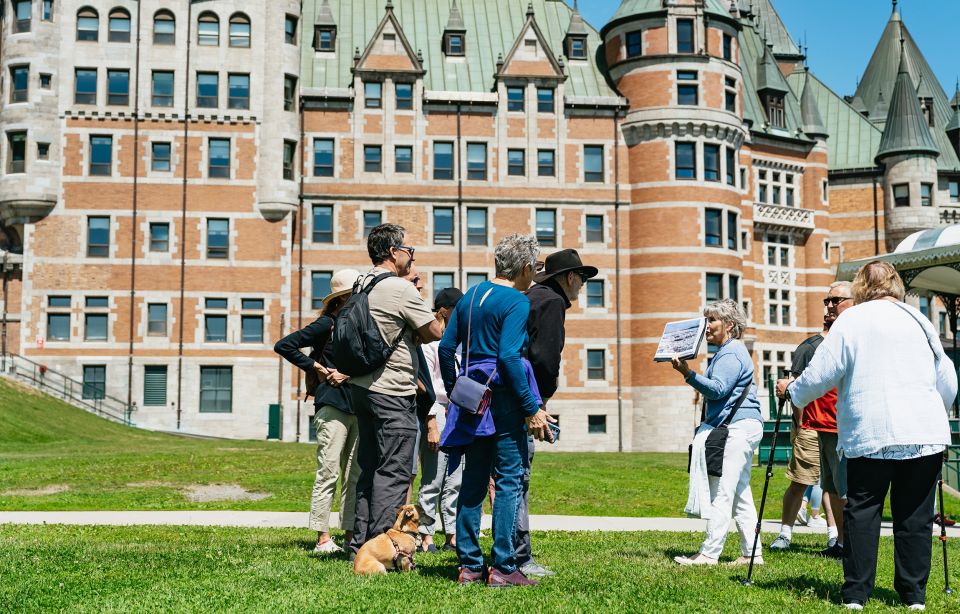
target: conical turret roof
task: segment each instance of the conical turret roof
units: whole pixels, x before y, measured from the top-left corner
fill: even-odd
[[[315,22],[316,25],[327,26],[335,26],[336,23],[328,0],[323,0],[319,8]]]
[[[462,16],[457,5],[457,0],[453,0],[445,30],[446,31],[465,31],[466,29]]]
[[[892,155],[906,153],[924,153],[939,157],[939,149],[931,134],[930,129],[921,109],[913,82],[907,68],[906,54],[901,52],[900,64],[887,118],[877,155],[877,159]]]
[[[577,2],[575,0],[574,5],[574,9],[571,15],[569,26],[567,30],[567,35],[587,35],[588,31],[587,27],[579,11]]]
[[[762,57],[759,63],[757,75],[757,92],[770,91],[778,92],[785,94],[789,91],[789,87],[774,58],[770,47],[766,46]]]
[[[959,80],[955,88],[955,93],[951,101],[951,105],[953,112],[951,119],[945,130],[949,132],[960,130],[960,82]]]
[[[802,90],[800,103],[801,107],[802,130],[809,136],[818,137],[824,137],[828,136],[828,132],[825,126],[819,111],[812,85],[812,81],[808,73]]]

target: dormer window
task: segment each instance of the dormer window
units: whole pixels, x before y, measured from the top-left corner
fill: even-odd
[[[447,32],[444,37],[444,55],[449,56],[460,57],[465,55],[465,38],[463,33],[457,32]]]
[[[778,128],[785,128],[785,119],[784,96],[781,94],[775,94],[771,93],[766,95],[764,101],[767,118],[768,123],[773,127]]]
[[[933,103],[932,98],[921,98],[920,101],[922,111],[927,122],[929,127],[934,127],[935,123],[935,116],[933,112]]]
[[[337,32],[336,27],[330,26],[316,26],[313,45],[315,50],[319,52],[334,52],[335,50]]]
[[[587,41],[586,36],[577,35],[577,36],[570,35],[567,39],[567,55],[569,59],[578,59],[583,60],[587,59]]]

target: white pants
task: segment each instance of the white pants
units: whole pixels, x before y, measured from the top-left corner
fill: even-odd
[[[709,477],[710,492],[712,511],[700,553],[717,560],[720,556],[729,530],[731,516],[735,519],[739,531],[741,556],[750,556],[754,540],[757,514],[750,486],[752,460],[763,435],[763,425],[759,420],[747,419],[730,424],[723,459],[722,477]],[[758,540],[756,555],[761,556],[761,548]]]

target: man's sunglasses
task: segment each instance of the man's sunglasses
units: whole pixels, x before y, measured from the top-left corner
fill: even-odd
[[[828,297],[823,300],[824,307],[828,307],[832,306],[835,307],[847,300],[851,300],[852,297]]]
[[[394,247],[395,249],[407,251],[412,260],[416,249],[413,247],[402,245],[395,245]]]

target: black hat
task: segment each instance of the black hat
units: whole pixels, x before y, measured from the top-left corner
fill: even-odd
[[[458,289],[454,287],[449,287],[441,290],[435,297],[433,310],[437,311],[442,308],[450,308],[455,307],[459,300],[463,297],[463,293]]]
[[[576,271],[588,278],[595,277],[598,273],[598,268],[590,266],[584,266],[576,249],[565,249],[550,255],[546,258],[543,270],[534,276],[534,281],[538,283],[542,283],[548,279],[559,274]]]

